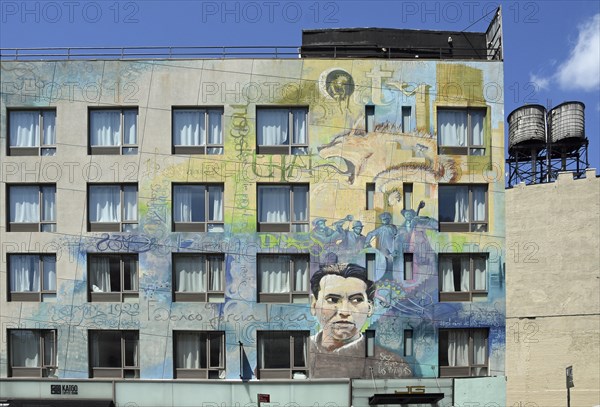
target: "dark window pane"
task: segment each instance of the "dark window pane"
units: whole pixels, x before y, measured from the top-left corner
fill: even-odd
[[[307,353],[306,344],[306,339],[304,335],[293,335],[294,345],[294,367],[306,367],[306,351]]]
[[[210,367],[220,367],[221,354],[222,350],[221,347],[221,335],[212,335],[210,342]]]
[[[125,353],[124,357],[126,366],[137,366],[138,354],[138,334],[133,332],[126,332],[123,334],[125,345]]]
[[[262,355],[264,363],[263,368],[277,369],[278,368],[290,368],[290,337],[289,333],[281,332],[282,333],[274,332],[266,334],[262,337],[263,342]]]
[[[107,331],[105,332],[96,332],[90,333],[91,338],[92,366],[95,367],[121,367],[121,332]]]

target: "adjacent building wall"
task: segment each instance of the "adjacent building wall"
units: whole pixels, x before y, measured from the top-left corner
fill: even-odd
[[[600,178],[596,177],[594,169],[586,171],[586,179],[573,180],[573,173],[561,173],[555,183],[526,186],[522,184],[506,191],[507,269],[507,300],[506,345],[507,405],[528,407],[566,405],[567,399],[565,368],[572,365],[575,387],[571,389],[571,407],[587,407],[600,405]]]

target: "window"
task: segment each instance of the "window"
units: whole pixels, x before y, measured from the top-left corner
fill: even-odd
[[[369,210],[373,210],[374,208],[375,188],[375,183],[367,183],[366,186],[366,209]]]
[[[403,183],[403,205],[405,210],[408,210],[413,209],[413,203],[412,205],[413,195],[413,184],[411,183]]]
[[[9,301],[50,301],[56,299],[56,255],[30,254],[9,254],[8,257]]]
[[[222,184],[207,185],[191,184],[179,185],[173,184],[173,230],[180,232],[224,232],[223,213],[223,196],[224,188]]]
[[[259,302],[300,303],[308,303],[309,295],[309,255],[276,255],[258,254],[257,256],[259,283]]]
[[[103,330],[88,330],[90,355],[90,378],[139,378],[139,331]]]
[[[90,301],[111,302],[130,302],[138,299],[138,254],[88,254],[88,278]]]
[[[301,331],[257,331],[258,347],[258,379],[274,379],[278,378],[293,379],[306,379],[309,375],[308,348],[309,332]]]
[[[439,154],[484,155],[485,151],[484,143],[485,109],[455,109],[439,108],[437,112],[438,136]]]
[[[414,258],[413,253],[404,253],[404,280],[412,280],[414,279],[413,272],[413,262]]]
[[[173,153],[188,154],[223,154],[223,139],[222,126],[223,108],[213,108],[204,109],[194,108],[173,108],[172,114],[173,148]]]
[[[375,277],[378,275],[376,271],[376,257],[375,253],[366,253],[365,256],[365,260],[367,272],[367,276],[369,280],[374,281],[378,278]]]
[[[487,213],[487,185],[439,185],[439,210],[440,232],[487,232],[488,228]]]
[[[439,334],[439,355],[440,377],[455,377],[488,376],[488,329],[483,328],[481,329],[440,329]]]
[[[403,339],[404,337],[404,356],[407,357],[413,356],[413,330],[411,329],[405,329]]]
[[[225,359],[224,355],[225,343],[225,333],[216,331],[205,332],[193,331],[174,331],[174,340],[175,368],[174,377],[178,379],[195,378],[214,379],[225,378]]]
[[[411,107],[409,106],[403,106],[401,112],[402,110],[402,132],[407,133],[411,130],[411,125],[410,127],[411,119]]]
[[[89,109],[89,120],[90,154],[98,154],[134,155],[138,153],[137,140],[137,126],[138,108],[125,108],[121,109]]]
[[[11,377],[51,377],[56,376],[57,363],[56,362],[56,330],[24,329],[8,329],[8,345],[10,358],[8,375]]]
[[[368,357],[374,357],[375,355],[375,330],[366,330],[364,334],[365,336],[365,345],[366,347],[365,352],[365,356]]]
[[[207,254],[173,253],[174,291],[174,301],[220,302],[224,301],[224,254]]]
[[[54,156],[56,153],[56,135],[55,130],[56,110],[9,110],[8,115],[9,141],[9,155],[18,156]]]
[[[308,232],[309,187],[305,184],[288,184],[286,185],[258,185],[258,232]]]
[[[370,132],[374,131],[375,127],[375,106],[370,105],[366,105],[368,106],[365,106],[365,128],[366,132]]]
[[[292,108],[257,108],[256,112],[257,116],[257,123],[256,127],[257,139],[257,154],[288,154],[303,155],[308,154],[308,135],[307,122],[308,108],[290,107]]]
[[[9,231],[20,232],[56,232],[56,185],[14,185],[8,187],[9,199]]]
[[[486,266],[487,260],[486,256],[481,254],[439,254],[439,261],[440,301],[471,301],[473,297],[478,294],[485,295],[487,292],[487,270]]]
[[[116,231],[121,232],[135,232],[138,228],[137,197],[138,187],[134,184],[96,184],[88,186],[88,230],[94,232]]]

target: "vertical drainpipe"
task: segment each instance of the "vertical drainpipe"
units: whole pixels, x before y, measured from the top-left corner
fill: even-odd
[[[115,380],[112,380],[112,401],[115,406],[116,404],[116,384]]]

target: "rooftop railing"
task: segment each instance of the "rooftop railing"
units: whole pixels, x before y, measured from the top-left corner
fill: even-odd
[[[79,60],[83,59],[98,60],[125,60],[148,59],[200,59],[233,58],[299,58],[299,47],[291,46],[269,46],[209,47],[205,46],[199,47],[167,46],[144,46],[142,47],[55,47],[33,48],[0,48],[0,60],[17,60],[21,61],[32,60]]]
[[[55,47],[33,48],[0,48],[0,61],[71,60],[150,60],[165,59],[169,60],[182,59],[230,59],[234,58],[263,59],[330,58],[363,58],[408,59],[418,58],[429,59],[498,59],[498,50],[490,49],[476,49],[472,47],[419,47],[397,48],[382,48],[372,45],[329,45],[311,45],[303,47],[293,46],[210,46],[194,47],[172,46],[114,47]]]

